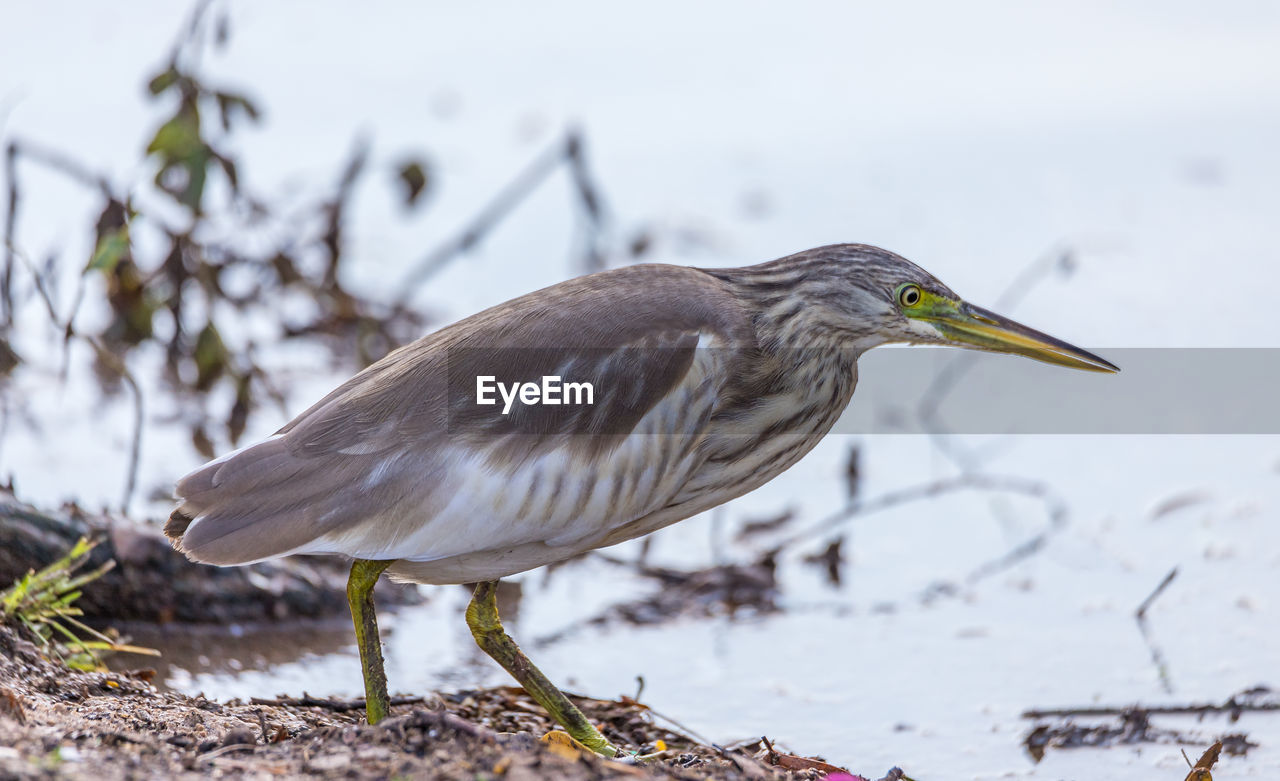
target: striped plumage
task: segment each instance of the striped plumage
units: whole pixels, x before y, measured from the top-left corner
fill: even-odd
[[[715,270],[646,264],[585,276],[509,301],[440,330],[387,356],[329,394],[268,439],[206,465],[178,482],[180,501],[164,530],[190,558],[226,566],[294,553],[337,553],[354,558],[347,588],[365,684],[367,719],[375,724],[391,710],[371,589],[382,574],[423,583],[478,583],[465,617],[478,646],[505,667],[574,739],[606,757],[620,751],[540,672],[503,630],[496,604],[496,579],[653,531],[749,492],[800,460],[834,424],[855,391],[858,355],[885,342],[936,342],[1019,354],[1074,368],[1114,372],[1115,367],[1096,356],[962,301],[922,269],[885,250],[863,245],[832,245],[751,267]],[[553,376],[599,388],[591,405],[518,406],[507,415],[479,403],[483,376],[509,384]]]
[[[654,531],[753,490],[794,464],[832,427],[854,393],[857,355],[882,342],[941,341],[936,328],[905,318],[895,301],[895,288],[907,282],[951,299],[955,295],[925,271],[888,251],[864,245],[832,245],[745,268],[704,270],[664,265],[637,265],[569,280],[478,313],[397,350],[342,385],[268,439],[200,467],[177,484],[181,502],[165,529],[178,547],[193,559],[226,566],[295,553],[331,553],[394,562],[391,576],[426,583],[461,583],[495,579]],[[449,384],[494,371],[485,361],[523,364],[498,368],[522,377],[578,372],[594,380],[597,396],[592,407],[522,407],[506,418]]]

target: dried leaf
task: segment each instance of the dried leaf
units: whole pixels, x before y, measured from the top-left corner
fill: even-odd
[[[148,84],[148,89],[152,95],[158,95],[168,89],[179,80],[180,74],[174,67],[170,66],[169,68],[152,78]]]
[[[0,688],[0,715],[10,716],[20,724],[25,724],[26,721],[22,697],[13,691],[7,688]]]
[[[214,42],[217,47],[222,48],[226,46],[230,36],[230,15],[224,11],[217,17],[215,28]]]
[[[226,369],[228,355],[219,333],[213,322],[209,321],[199,334],[197,338],[194,354],[197,371],[197,377],[195,386],[198,390],[207,391]]]
[[[776,515],[757,520],[749,520],[744,522],[736,536],[736,540],[740,542],[758,535],[775,531],[783,527],[795,517],[794,510],[786,509]]]
[[[844,774],[851,775],[847,769],[829,764],[822,760],[815,758],[808,758],[777,751],[771,742],[766,738],[761,738],[763,749],[757,753],[756,758],[766,763],[794,772],[799,772],[809,770],[817,770],[823,773],[832,774]]]
[[[403,186],[404,205],[410,208],[416,205],[423,194],[427,189],[429,182],[427,166],[421,160],[408,160],[401,164],[397,171],[397,177]]]
[[[228,433],[230,440],[233,445],[237,444],[246,427],[252,400],[250,391],[251,375],[247,374],[237,379],[237,395],[229,414],[227,424]]]
[[[652,247],[654,240],[653,234],[648,229],[640,229],[631,239],[628,243],[628,252],[632,258],[639,258],[647,254]]]
[[[192,429],[192,441],[193,445],[199,454],[207,459],[212,459],[216,456],[216,452],[214,444],[207,434],[203,426],[198,426]]]
[[[270,261],[281,285],[286,286],[295,284],[304,281],[304,277],[299,273],[295,261],[288,255],[281,252],[276,254]]]
[[[257,121],[260,117],[260,112],[254,103],[242,94],[223,92],[212,93],[218,105],[220,119],[224,130],[230,131],[234,120],[237,113],[242,113],[249,121]]]
[[[234,161],[220,154],[214,153],[214,158],[226,175],[232,191],[236,193],[239,189],[239,182],[237,168]]]
[[[860,450],[857,445],[853,445],[850,449],[846,466],[846,481],[847,499],[852,500],[857,498],[861,487],[861,469],[860,464],[861,458]]]
[[[554,730],[544,735],[541,740],[553,754],[572,761],[578,760],[586,753],[591,752],[585,746],[576,740],[566,732],[558,730]]]
[[[5,338],[0,338],[0,377],[8,376],[21,362],[21,357],[12,348],[9,342]]]
[[[1186,777],[1185,781],[1213,781],[1211,771],[1218,759],[1223,747],[1222,741],[1217,741],[1203,753]]]
[[[822,553],[807,555],[803,558],[804,563],[821,565],[825,570],[829,585],[838,587],[841,583],[841,571],[844,560],[842,553],[843,535],[831,542]]]

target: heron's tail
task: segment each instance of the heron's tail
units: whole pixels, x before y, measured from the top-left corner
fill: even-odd
[[[196,518],[185,514],[182,508],[174,510],[171,514],[164,527],[164,533],[168,537],[175,547],[181,550],[181,544],[182,538],[187,529]]]
[[[326,504],[323,491],[306,479],[309,463],[290,453],[281,437],[273,437],[208,463],[182,478],[175,489],[180,501],[163,528],[174,547],[192,560],[219,565],[245,564],[298,552],[328,530],[325,523],[316,523],[315,513]]]

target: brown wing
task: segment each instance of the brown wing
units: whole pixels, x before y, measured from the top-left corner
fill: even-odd
[[[634,423],[685,379],[699,338],[711,337],[719,344],[745,344],[753,338],[749,317],[718,281],[694,269],[646,264],[575,279],[486,310],[398,350],[348,381],[281,429],[275,437],[202,467],[178,482],[181,503],[167,532],[191,558],[222,564],[241,563],[288,553],[316,539],[378,516],[399,517],[398,506],[413,502],[429,516],[445,470],[437,454],[457,445],[476,447],[500,438],[510,446],[485,448],[490,458],[506,460],[508,466],[555,447],[607,450],[627,435]],[[599,393],[593,406],[522,407],[516,415],[501,416],[496,408],[475,405],[474,374],[491,372],[515,380],[553,374],[593,382]]]

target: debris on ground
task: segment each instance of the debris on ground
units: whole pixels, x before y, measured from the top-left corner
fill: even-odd
[[[1213,781],[1211,771],[1218,760],[1221,752],[1224,747],[1222,741],[1218,741],[1205,751],[1191,768],[1184,781]]]
[[[195,778],[215,774],[232,777],[263,776],[370,779],[400,776],[446,779],[641,779],[799,780],[860,777],[821,760],[785,754],[763,740],[759,755],[755,745],[724,748],[703,745],[678,731],[660,725],[651,710],[627,697],[614,702],[575,697],[575,701],[614,743],[654,757],[643,762],[607,760],[546,736],[557,727],[521,688],[503,687],[397,700],[390,717],[374,727],[362,722],[362,701],[303,697],[220,702],[155,689],[146,670],[132,673],[77,672],[51,661],[9,627],[0,626],[0,777],[20,779],[58,776],[106,781],[138,777]]]
[[[1216,741],[1219,751],[1228,755],[1243,756],[1258,744],[1250,741],[1246,732],[1236,732],[1218,735],[1211,741],[1195,731],[1154,726],[1152,716],[1197,716],[1202,718],[1210,714],[1226,714],[1233,723],[1247,710],[1277,710],[1277,704],[1268,689],[1260,687],[1235,695],[1222,705],[1134,706],[1125,708],[1097,707],[1028,711],[1023,716],[1041,721],[1024,738],[1024,747],[1033,760],[1039,763],[1048,749],[1096,748],[1147,743],[1185,745],[1202,745]],[[1080,723],[1075,719],[1082,716],[1100,717],[1111,716],[1113,720],[1097,723]],[[1043,720],[1051,717],[1059,720],[1049,722]]]
[[[842,551],[844,536],[835,538],[821,553],[810,554],[803,557],[802,562],[808,565],[816,565],[822,568],[825,573],[828,585],[838,588],[841,584],[842,570],[846,560]]]
[[[706,568],[687,570],[629,562],[598,552],[593,553],[594,558],[628,569],[645,578],[656,582],[660,586],[649,596],[612,605],[604,612],[576,624],[571,628],[537,638],[531,643],[535,647],[545,647],[587,627],[604,627],[619,622],[636,626],[656,625],[688,617],[702,618],[715,616],[752,617],[780,612],[776,551],[765,551],[751,563],[714,565]]]
[[[796,512],[789,508],[766,518],[744,520],[735,536],[735,540],[740,543],[745,542],[754,537],[763,534],[776,532],[796,518]]]
[[[1200,703],[1149,705],[1094,705],[1077,707],[1032,709],[1023,712],[1022,719],[1039,719],[1084,716],[1119,716],[1136,709],[1151,715],[1179,715],[1204,716],[1214,714],[1225,715],[1233,723],[1239,720],[1243,714],[1250,712],[1271,712],[1280,711],[1280,692],[1268,686],[1259,685],[1238,692],[1220,703]]]

